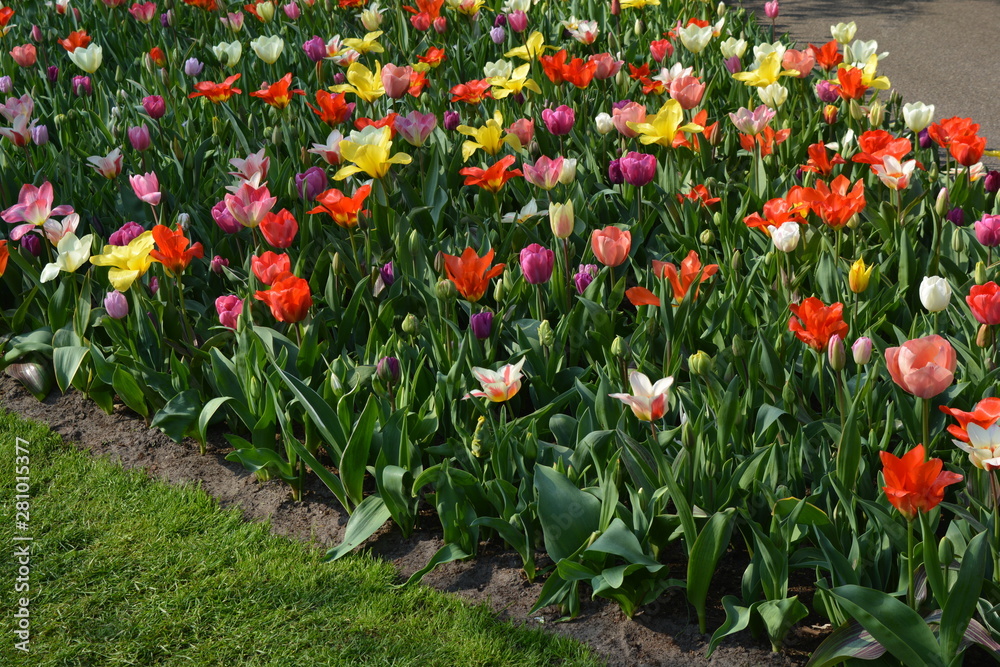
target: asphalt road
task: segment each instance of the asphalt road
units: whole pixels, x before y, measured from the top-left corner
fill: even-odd
[[[846,0],[780,0],[780,13],[775,23],[778,34],[786,32],[803,47],[810,43],[820,45],[832,39],[829,26],[854,21],[858,27],[855,39],[878,41],[879,52],[890,52],[879,64],[879,73],[887,76],[906,102],[920,101],[935,105],[935,119],[955,116],[970,117],[981,126],[980,135],[986,137],[988,149],[1000,151],[1000,0]],[[763,22],[768,23],[763,11],[764,2],[755,0],[742,3],[750,11],[754,11]],[[997,160],[988,160],[995,169]]]

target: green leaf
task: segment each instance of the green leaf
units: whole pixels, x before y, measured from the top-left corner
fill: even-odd
[[[542,466],[535,469],[534,485],[538,498],[538,513],[544,538],[545,548],[555,562],[570,556],[580,548],[599,527],[600,501],[590,494],[580,490],[563,475],[551,468]]]
[[[89,347],[78,346],[56,347],[53,352],[53,368],[57,384],[62,392],[66,392],[77,373],[83,360],[89,352]]]
[[[852,616],[881,644],[893,655],[909,667],[945,667],[945,663],[940,656],[938,642],[922,617],[915,611],[897,599],[882,592],[854,585],[844,585],[829,590],[846,612]]]
[[[240,462],[249,472],[256,472],[269,466],[274,470],[281,479],[289,481],[296,477],[289,463],[281,458],[275,450],[256,448],[251,446],[238,448],[226,456],[226,460]]]
[[[148,418],[149,413],[144,396],[138,384],[132,375],[126,371],[123,366],[116,366],[113,377],[112,385],[124,404],[131,409],[145,418]]]
[[[348,496],[354,504],[359,504],[363,496],[363,486],[372,438],[379,412],[378,401],[373,393],[369,398],[364,409],[355,426],[340,461],[339,468],[341,479]]]
[[[710,583],[719,559],[730,542],[735,509],[730,508],[712,516],[701,531],[690,551],[687,569],[687,596],[689,601],[696,609],[699,620],[700,633],[706,632],[705,604]]]
[[[823,641],[813,653],[806,667],[830,667],[843,663],[846,658],[855,658],[861,660],[873,660],[884,654],[885,650],[858,622],[853,620],[836,630]]]
[[[659,568],[663,565],[643,552],[640,542],[621,519],[615,518],[608,529],[587,548],[585,553],[601,553],[615,555],[624,559],[629,563]]]
[[[776,650],[780,647],[783,640],[788,631],[794,624],[808,615],[808,610],[802,602],[798,600],[797,596],[780,600],[768,600],[760,603],[756,610],[764,624],[772,645]]]
[[[356,508],[347,523],[343,542],[326,553],[324,561],[332,561],[338,559],[350,552],[374,534],[390,517],[390,513],[381,498],[377,495],[370,495]]]
[[[713,634],[705,657],[709,659],[723,638],[746,629],[750,625],[751,616],[755,608],[755,604],[748,607],[739,606],[740,600],[734,596],[726,596],[722,599],[722,603],[726,613],[726,619],[720,627]]]
[[[345,509],[351,513],[351,505],[347,497],[345,489],[341,480],[318,461],[314,455],[296,438],[291,438],[288,443],[297,456],[312,470],[335,496]],[[356,512],[360,509],[360,505],[353,511]]]
[[[277,368],[286,384],[299,401],[326,440],[330,453],[335,460],[342,460],[344,448],[347,443],[347,437],[343,430],[336,413],[322,397],[307,385],[288,372],[278,367],[274,360],[270,361]]]
[[[224,396],[211,399],[202,409],[198,417],[197,430],[197,439],[204,447],[207,437],[207,428],[216,411],[225,403],[233,399],[229,396]]]
[[[963,557],[957,580],[948,594],[948,598],[943,607],[940,628],[940,636],[941,654],[945,656],[955,655],[958,651],[959,645],[975,612],[983,582],[989,550],[988,533],[982,531],[969,544]]]
[[[178,394],[158,411],[151,422],[151,426],[159,428],[175,442],[181,442],[192,426],[196,424],[200,411],[200,404],[198,390],[190,389]]]
[[[471,557],[458,545],[453,543],[447,544],[440,548],[425,566],[413,573],[403,586],[407,586],[417,582],[424,576],[439,565],[457,560],[460,560]]]

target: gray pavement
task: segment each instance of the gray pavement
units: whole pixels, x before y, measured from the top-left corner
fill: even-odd
[[[1000,0],[898,0],[894,1],[856,0],[780,0],[780,14],[776,22],[777,33],[786,32],[803,47],[810,42],[818,46],[832,39],[829,26],[854,20],[858,27],[855,39],[878,41],[879,52],[889,51],[889,56],[880,62],[879,73],[888,76],[892,85],[907,102],[921,101],[936,106],[935,119],[954,116],[969,117],[981,125],[980,135],[986,137],[988,149],[1000,151]],[[748,11],[754,11],[765,25],[770,23],[764,16],[762,0],[742,3]],[[987,160],[996,169],[997,160]]]

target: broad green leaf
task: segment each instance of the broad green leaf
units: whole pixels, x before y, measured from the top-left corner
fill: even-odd
[[[124,366],[115,366],[113,377],[112,385],[124,404],[131,409],[146,418],[149,413],[144,396],[138,384],[132,375],[125,370]]]
[[[89,348],[80,346],[54,348],[53,355],[53,367],[57,384],[62,392],[66,392],[77,373],[82,362],[89,352]]]
[[[978,534],[969,544],[964,555],[956,582],[948,594],[948,599],[943,608],[940,627],[940,635],[941,655],[946,656],[955,655],[968,626],[975,613],[984,577],[989,552],[988,533],[984,532]]]
[[[712,516],[701,531],[690,551],[687,568],[687,597],[698,613],[700,632],[706,633],[705,604],[710,583],[719,559],[729,545],[735,513],[733,507]]]
[[[551,558],[556,562],[571,555],[583,545],[598,528],[600,513],[600,501],[590,494],[580,490],[563,475],[551,468],[542,466],[535,469],[534,484],[538,499],[538,513],[545,541],[545,547]]]
[[[377,495],[370,495],[364,499],[351,516],[347,524],[345,531],[344,539],[341,544],[327,551],[324,560],[329,561],[336,560],[350,552],[370,537],[390,519],[390,514],[381,498]]]
[[[196,424],[200,411],[199,395],[197,390],[189,389],[178,394],[168,402],[163,408],[158,411],[151,422],[151,426],[159,428],[175,442],[181,442],[192,427]]]
[[[379,411],[377,398],[373,393],[369,398],[363,411],[355,425],[340,461],[339,467],[340,475],[349,498],[356,504],[360,503],[362,499],[364,478],[373,434]]]

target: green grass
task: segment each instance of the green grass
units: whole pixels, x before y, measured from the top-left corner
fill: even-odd
[[[330,564],[322,563],[319,549],[269,534],[267,525],[245,523],[236,510],[221,511],[213,500],[198,489],[173,487],[74,450],[46,428],[0,412],[0,484],[4,508],[0,531],[4,622],[0,658],[2,665],[283,665],[600,665],[583,645],[498,621],[485,606],[474,607],[424,586],[393,590],[396,573],[392,565],[358,554]],[[14,466],[15,435],[30,442],[31,502],[30,531],[35,538],[30,572],[31,650],[27,656],[15,649],[11,622],[15,604],[14,582]]]

